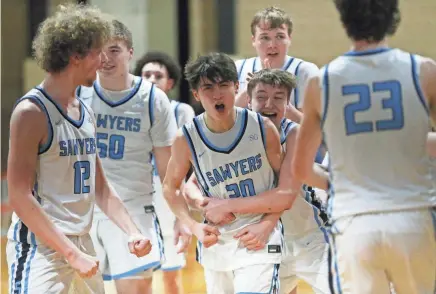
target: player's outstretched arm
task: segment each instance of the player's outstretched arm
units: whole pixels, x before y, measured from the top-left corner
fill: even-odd
[[[327,189],[328,173],[320,173],[322,169],[318,170],[315,170],[316,165],[313,164],[317,150],[320,145],[322,136],[321,123],[321,116],[320,112],[321,106],[321,91],[319,77],[317,76],[310,79],[307,88],[303,105],[303,112],[304,114],[301,126],[298,132],[295,147],[292,166],[292,172],[299,181],[303,183],[310,183],[313,176],[316,173],[324,176],[324,184],[320,186],[324,189]]]
[[[70,261],[76,257],[79,253],[78,248],[56,227],[43,210],[33,195],[32,190],[34,186],[37,163],[38,158],[39,146],[44,145],[48,139],[48,122],[46,116],[39,106],[29,100],[25,100],[17,105],[12,114],[10,126],[10,147],[9,151],[7,176],[9,200],[11,206],[17,215],[29,229],[43,243],[56,251]]]

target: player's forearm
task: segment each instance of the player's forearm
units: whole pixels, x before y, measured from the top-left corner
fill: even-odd
[[[133,235],[141,233],[133,221],[120,198],[116,194],[116,193],[109,183],[102,189],[102,191],[96,194],[96,203],[105,214],[124,232],[128,235]]]
[[[296,193],[291,190],[292,189],[286,188],[286,189],[278,187],[274,189],[266,191],[260,194],[255,197],[249,197],[229,199],[225,200],[229,206],[229,211],[233,213],[247,214],[250,213],[279,213],[285,210],[290,209],[296,197]]]
[[[11,188],[9,192],[10,205],[17,215],[28,228],[42,243],[59,253],[67,259],[71,258],[78,250],[76,246],[66,237],[64,233],[59,230],[49,218],[47,214],[43,210],[35,198],[30,192],[26,193],[14,192]]]
[[[182,192],[178,189],[169,185],[164,182],[163,187],[163,194],[166,201],[171,210],[174,214],[179,220],[191,229],[196,222],[191,216],[186,202],[183,196],[179,194]]]
[[[201,210],[201,203],[203,202],[203,198],[204,198],[201,191],[197,185],[195,181],[193,181],[190,179],[185,184],[183,192],[186,201],[189,206],[190,207],[197,210]]]

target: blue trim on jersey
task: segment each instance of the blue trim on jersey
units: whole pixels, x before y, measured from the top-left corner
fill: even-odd
[[[154,120],[154,94],[155,84],[152,84],[150,91],[149,98],[149,112],[150,124],[150,128],[153,124]]]
[[[333,175],[331,167],[332,160],[332,156],[330,152],[329,153],[328,168],[328,172],[330,176],[329,178],[328,185],[328,194],[327,207],[327,211],[328,219],[331,220],[332,218],[334,195],[335,196],[333,181]]]
[[[260,132],[262,140],[265,149],[266,151],[266,137],[264,125],[262,116],[258,113],[257,114],[259,124]]]
[[[160,261],[156,261],[158,262],[154,262],[147,264],[143,266],[138,267],[126,272],[114,275],[103,275],[103,280],[105,281],[116,280],[131,276],[133,276],[139,273],[146,271],[150,269],[153,269],[159,266],[160,266]]]
[[[174,113],[176,121],[177,127],[179,127],[178,118],[178,109],[181,104],[180,102],[176,101],[175,104],[176,102],[176,106],[174,108]]]
[[[195,173],[197,177],[198,182],[203,191],[204,194],[209,197],[210,195],[208,186],[204,176],[201,170],[198,162],[197,155],[194,145],[188,131],[184,125],[182,128],[184,135],[187,140],[189,148],[191,152],[194,163],[194,167]],[[200,182],[199,174],[201,177],[202,182],[201,180]]]
[[[386,52],[392,50],[392,48],[386,47],[381,47],[383,48],[378,48],[365,50],[359,51],[350,51],[345,53],[344,56],[364,56],[373,55]]]
[[[143,79],[139,77],[139,81],[135,82],[135,85],[130,92],[126,96],[115,102],[112,101],[108,99],[106,99],[102,91],[102,88],[98,82],[98,81],[94,82],[93,87],[98,97],[105,103],[109,106],[112,107],[116,107],[121,105],[127,102],[135,96],[139,90],[141,85],[142,85]],[[134,77],[135,81],[138,77]]]
[[[164,241],[162,232],[159,220],[157,215],[154,211],[152,214],[152,215],[154,223],[155,232],[157,237],[160,255],[160,260],[162,260],[165,258]]]
[[[57,109],[66,120],[68,120],[71,124],[77,128],[79,128],[82,126],[84,119],[84,110],[83,105],[80,100],[76,95],[76,99],[79,101],[80,113],[80,118],[79,120],[75,120],[69,117],[57,103],[50,97],[46,91],[39,86],[38,86],[34,88],[38,90],[57,108]]]
[[[177,271],[183,268],[183,266],[176,266],[172,267],[168,267],[168,268],[161,267],[161,270],[164,272],[168,272]]]
[[[280,141],[281,139],[281,145],[282,145],[286,142],[287,136],[292,127],[295,123],[292,121],[287,120],[285,119],[287,122],[286,126],[282,125],[281,130],[281,136]]]
[[[238,81],[240,81],[240,79],[242,72],[244,66],[247,60],[248,59],[244,59],[241,65],[241,67],[238,72]]]
[[[294,105],[297,109],[298,108],[299,96],[299,94],[298,87],[295,87],[294,90]],[[298,77],[299,68],[300,66],[303,62],[304,61],[300,61],[300,62],[297,66],[295,70],[295,76]]]
[[[335,244],[335,238],[333,234],[330,235],[332,235],[329,239],[329,246],[328,263],[329,269],[328,273],[329,277],[329,285],[331,293],[335,293],[342,294],[342,288],[341,284],[337,258],[337,252]],[[336,286],[335,288],[335,284],[336,282]]]
[[[242,119],[240,128],[238,133],[233,141],[229,146],[225,147],[220,147],[216,146],[210,141],[209,140],[203,130],[201,125],[198,121],[198,117],[194,117],[194,125],[198,133],[200,138],[205,145],[211,150],[215,152],[229,154],[235,149],[241,140],[245,132],[247,126],[248,118],[248,113],[247,109],[242,109]],[[238,111],[238,109],[235,110]]]
[[[328,63],[325,67],[325,69],[323,77],[324,103],[324,107],[321,122],[321,128],[322,128],[325,122],[327,115],[329,103],[329,79],[328,68],[329,64]]]
[[[320,210],[316,206],[312,204],[310,192],[307,189],[306,191],[307,187],[305,184],[305,199],[312,208],[314,215],[314,219],[323,235],[325,241],[328,245],[329,240],[328,237],[328,233],[325,227],[325,224],[321,221],[319,216]]]
[[[80,97],[81,91],[81,87],[83,86],[79,85],[76,89],[76,96],[79,97]]]
[[[416,91],[421,102],[424,108],[428,115],[430,113],[429,108],[427,104],[420,84],[419,77],[417,69],[417,65],[416,58],[414,54],[410,54],[411,62],[411,68],[413,81]]]
[[[39,105],[45,115],[47,119],[48,127],[48,135],[47,142],[45,142],[45,144],[39,146],[38,154],[40,155],[48,151],[51,146],[53,139],[53,128],[49,114],[47,109],[43,102],[42,102],[38,96],[34,95],[29,95],[31,96],[25,96],[19,99],[15,104],[13,108],[13,109],[22,101],[28,99],[33,101]]]

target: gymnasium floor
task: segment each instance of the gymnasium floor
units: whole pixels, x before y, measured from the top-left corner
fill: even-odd
[[[182,278],[184,290],[184,294],[201,294],[206,293],[202,269],[200,265],[195,260],[195,246],[196,242],[192,242],[187,257],[187,265],[182,273]],[[8,293],[8,279],[7,266],[5,256],[5,252],[6,238],[2,236],[1,243],[1,286],[0,293],[4,294]],[[160,272],[156,272],[153,284],[153,293],[160,294],[164,294],[164,289],[161,281]],[[314,293],[306,286],[308,285],[300,284],[298,290],[298,294],[307,294]],[[106,286],[106,294],[116,294],[112,285],[108,283]]]

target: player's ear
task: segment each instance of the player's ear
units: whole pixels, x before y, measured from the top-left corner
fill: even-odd
[[[168,91],[173,89],[174,85],[175,87],[175,83],[174,79],[168,79],[167,85],[167,89]]]
[[[252,46],[255,47],[255,36],[253,35],[251,36]]]
[[[133,58],[134,48],[133,47],[129,49],[129,60],[131,60]]]
[[[199,94],[197,90],[193,89],[191,90],[193,91],[191,91],[194,97],[197,102],[200,102]]]
[[[238,94],[239,88],[239,81],[235,81],[237,82],[234,82],[235,93]]]

